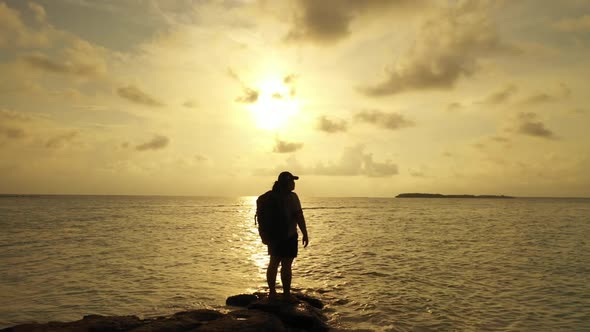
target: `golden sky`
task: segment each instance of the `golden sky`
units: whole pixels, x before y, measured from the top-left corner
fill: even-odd
[[[590,93],[590,0],[456,1],[396,0],[99,0],[0,1],[0,193],[199,195],[257,195],[269,188],[279,172],[286,169],[301,177],[295,190],[303,196],[393,196],[402,192],[434,192],[452,194],[502,194],[522,196],[590,196]]]

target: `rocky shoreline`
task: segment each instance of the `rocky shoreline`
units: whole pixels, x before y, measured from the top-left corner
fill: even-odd
[[[47,331],[74,332],[105,332],[109,331],[158,332],[208,331],[206,332],[229,331],[330,331],[327,318],[322,310],[324,306],[321,300],[302,294],[294,294],[294,298],[289,301],[281,300],[280,296],[276,299],[269,299],[267,295],[262,293],[252,294],[242,294],[228,297],[226,301],[228,312],[206,309],[202,309],[179,312],[171,315],[141,319],[136,316],[110,316],[88,315],[77,321],[22,324],[0,330],[0,332],[43,332]]]

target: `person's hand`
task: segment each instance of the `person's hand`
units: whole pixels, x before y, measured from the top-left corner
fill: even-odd
[[[309,240],[307,235],[304,235],[302,239],[302,243],[304,247],[304,248],[308,246]]]

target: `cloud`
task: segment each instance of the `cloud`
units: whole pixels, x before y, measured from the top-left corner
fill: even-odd
[[[537,137],[551,139],[556,139],[555,134],[545,126],[542,122],[537,120],[537,114],[531,113],[522,112],[518,114],[518,126],[517,131],[522,134]]]
[[[277,140],[275,145],[273,149],[273,152],[280,153],[291,153],[296,151],[302,148],[304,143],[288,142],[280,140]]]
[[[303,165],[292,155],[287,158],[285,164],[279,165],[273,169],[258,169],[253,172],[257,175],[275,175],[286,169],[290,170],[296,174],[309,175],[336,176],[356,176],[379,177],[389,177],[398,174],[398,166],[390,160],[379,162],[373,160],[373,155],[369,153],[364,153],[364,146],[360,146],[349,147],[344,150],[340,158],[337,162],[324,164],[320,163],[314,166],[308,167]]]
[[[255,103],[258,99],[260,94],[258,90],[248,87],[234,71],[230,68],[228,68],[227,72],[230,77],[240,83],[242,87],[242,96],[236,98],[235,100],[236,102],[250,104]]]
[[[457,102],[453,102],[447,105],[447,111],[457,111],[462,109],[463,107],[463,105],[461,103]]]
[[[0,2],[0,48],[4,48],[8,47],[12,48],[17,47],[29,48],[42,47],[46,47],[51,44],[52,34],[54,32],[50,27],[44,26],[43,29],[36,31],[29,28],[25,25],[21,19],[19,12],[7,6],[4,2]],[[43,18],[41,12],[43,10],[41,6],[37,5],[29,6],[34,12],[37,18]]]
[[[364,164],[363,174],[364,174],[370,177],[387,177],[398,174],[398,166],[390,161],[388,160],[385,162],[381,163],[373,161],[373,158],[371,154],[365,154],[363,160]]]
[[[195,161],[199,162],[200,163],[205,162],[209,159],[205,156],[200,154],[198,154],[194,156]]]
[[[501,41],[489,16],[487,7],[484,3],[480,4],[470,1],[464,1],[455,7],[445,10],[441,10],[440,15],[427,21],[422,25],[415,43],[392,68],[386,70],[386,79],[380,83],[370,86],[358,88],[360,92],[368,96],[376,97],[391,95],[413,90],[436,89],[451,89],[460,78],[473,75],[478,69],[478,59],[485,57],[512,52],[515,50]]]
[[[590,31],[590,15],[585,15],[580,17],[574,18],[568,18],[560,20],[554,23],[553,26],[556,29],[565,32],[586,32]]]
[[[402,115],[395,113],[387,113],[376,110],[365,110],[355,114],[354,118],[356,121],[373,124],[380,128],[391,130],[395,130],[407,127],[415,126],[414,122],[405,119]]]
[[[76,131],[71,131],[66,133],[55,136],[51,138],[46,142],[45,147],[49,149],[54,149],[63,147],[69,143],[80,134]]]
[[[569,112],[575,114],[584,114],[588,112],[587,110],[580,108],[573,108],[575,109],[570,109]]]
[[[259,95],[259,91],[248,87],[242,86],[243,91],[243,95],[235,99],[236,102],[245,103],[249,104],[254,103],[258,100]]]
[[[296,95],[296,86],[295,84],[298,77],[298,75],[294,74],[288,74],[290,75],[286,75],[283,80],[283,83],[289,87],[289,94],[292,98],[293,97]]]
[[[510,143],[510,139],[507,138],[502,136],[493,136],[489,138],[491,139],[491,140],[496,142],[503,143]]]
[[[0,122],[29,122],[34,120],[31,116],[18,112],[6,109],[0,109]]]
[[[535,93],[524,99],[519,103],[526,105],[534,105],[538,104],[554,102],[562,100],[568,98],[571,94],[571,90],[564,84],[560,84],[558,91],[554,91],[553,93],[541,92]]]
[[[518,90],[516,86],[511,84],[485,98],[481,103],[491,105],[497,105],[505,103],[515,94]]]
[[[6,126],[2,124],[0,124],[0,138],[15,139],[20,139],[26,137],[26,133],[25,133],[24,129],[17,127],[10,126]]]
[[[398,174],[398,166],[389,160],[382,162],[374,162],[372,154],[364,152],[364,146],[357,146],[345,149],[339,162],[335,164],[330,164],[325,166],[321,164],[312,169],[311,173],[319,175],[340,176],[347,176],[364,175],[370,177],[386,177]]]
[[[298,76],[295,74],[288,74],[290,75],[286,75],[283,79],[283,83],[288,85],[290,84],[294,84]]]
[[[317,128],[321,131],[328,133],[346,132],[347,130],[347,122],[343,120],[331,120],[326,117],[326,116],[322,116],[318,119],[318,123]]]
[[[72,75],[90,77],[96,76],[103,72],[103,68],[95,64],[85,64],[68,62],[64,63],[57,62],[50,59],[44,55],[38,54],[33,55],[27,55],[20,57],[24,62],[33,68],[49,72],[60,74]]]
[[[485,144],[480,142],[481,143],[475,143],[471,145],[476,149],[480,150],[484,150],[486,149],[486,145]]]
[[[522,104],[538,104],[550,102],[555,101],[557,98],[554,96],[547,93],[541,92],[543,93],[539,93],[532,95],[521,101]]]
[[[351,25],[354,20],[361,16],[371,16],[380,15],[385,12],[391,10],[414,9],[422,6],[423,1],[412,0],[322,0],[295,0],[296,9],[292,26],[285,38],[286,41],[293,42],[310,42],[324,45],[337,42],[347,37],[352,33],[351,29]]]
[[[15,111],[4,109],[0,109],[0,145],[6,140],[15,140],[22,139],[28,136],[26,131],[22,126],[26,126],[34,120],[32,117]]]
[[[422,170],[408,169],[408,173],[413,177],[418,177],[422,178],[426,177],[426,175],[424,171]]]
[[[121,97],[135,103],[152,107],[159,107],[164,105],[164,104],[142,91],[138,88],[133,85],[128,85],[117,89],[117,94]]]
[[[34,12],[35,18],[38,23],[44,23],[46,20],[46,13],[45,9],[41,5],[31,2],[28,3],[29,8]]]
[[[58,74],[82,77],[93,77],[105,74],[107,67],[106,58],[112,54],[111,50],[90,43],[80,38],[76,35],[66,30],[60,30],[47,22],[47,14],[43,6],[36,3],[23,1],[23,5],[16,5],[21,9],[22,13],[7,6],[4,2],[0,2],[0,49],[8,48],[15,52],[20,49],[33,50],[40,52],[46,50],[51,57],[41,53],[18,56],[19,60],[30,67],[35,69]],[[25,20],[20,18],[25,16]]]
[[[138,151],[155,150],[157,150],[162,149],[168,146],[169,142],[169,138],[165,136],[160,135],[156,135],[149,141],[138,145],[134,148]]]
[[[197,108],[199,105],[199,103],[193,100],[187,100],[181,105],[187,108]]]
[[[235,71],[231,68],[227,68],[227,72],[228,76],[237,81],[241,83],[243,82],[241,80]]]

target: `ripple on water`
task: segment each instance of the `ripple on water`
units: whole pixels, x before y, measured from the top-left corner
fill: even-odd
[[[302,198],[311,239],[310,247],[301,250],[294,267],[294,287],[317,294],[327,302],[326,308],[332,323],[349,328],[386,331],[453,330],[582,330],[588,329],[590,300],[588,277],[590,273],[590,250],[586,235],[590,233],[590,200],[486,200],[320,199]],[[86,314],[122,315],[126,314],[155,315],[193,308],[221,307],[228,295],[265,288],[266,249],[260,242],[253,222],[254,198],[128,197],[69,197],[0,200],[0,294],[0,327],[28,321],[75,320]]]

